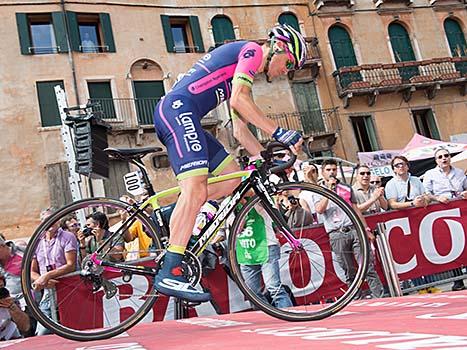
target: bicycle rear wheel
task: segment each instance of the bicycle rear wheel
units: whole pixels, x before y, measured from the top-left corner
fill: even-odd
[[[240,210],[233,223],[229,237],[229,259],[233,275],[238,285],[253,306],[272,316],[289,321],[302,321],[319,320],[335,314],[353,300],[364,281],[369,260],[369,245],[364,227],[353,209],[340,197],[333,192],[319,186],[306,183],[284,183],[277,185],[278,192],[272,195],[277,204],[281,199],[291,205],[293,210],[294,197],[302,203],[307,202],[312,205],[324,198],[329,200],[328,208],[336,208],[336,215],[345,215],[346,233],[342,233],[345,245],[341,239],[334,241],[332,250],[328,235],[320,221],[321,216],[316,216],[313,223],[309,222],[311,216],[294,214],[292,231],[301,244],[301,248],[294,248],[280,229],[281,225],[273,221],[263,207],[258,196],[251,198]],[[350,260],[353,266],[348,266]]]
[[[151,310],[156,299],[156,294],[152,287],[152,276],[132,273],[117,269],[107,270],[91,261],[88,254],[84,257],[77,256],[76,270],[56,279],[57,283],[40,291],[34,291],[34,282],[37,277],[33,272],[39,270],[40,275],[45,274],[47,269],[43,262],[47,262],[53,270],[64,263],[64,251],[69,251],[73,246],[79,248],[76,238],[71,232],[61,228],[73,218],[83,227],[90,214],[100,212],[105,214],[110,226],[107,235],[121,227],[120,217],[134,214],[136,209],[123,202],[107,198],[92,198],[75,202],[57,211],[43,221],[31,238],[23,258],[22,273],[22,287],[26,303],[34,316],[44,327],[61,336],[72,340],[85,341],[104,339],[117,335],[128,329],[144,318],[148,321],[153,321],[153,314]],[[137,244],[128,245],[122,253],[122,239],[113,239],[97,257],[103,262],[118,262],[126,266],[133,266],[155,273],[155,259],[157,254],[162,251],[162,245],[153,223],[145,213],[138,213],[126,226],[132,234],[137,233]],[[44,259],[46,251],[52,255],[61,257]]]

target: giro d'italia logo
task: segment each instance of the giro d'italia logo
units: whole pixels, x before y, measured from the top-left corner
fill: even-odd
[[[172,107],[174,109],[178,109],[183,106],[183,104],[181,100],[175,100],[174,102],[173,100]]]

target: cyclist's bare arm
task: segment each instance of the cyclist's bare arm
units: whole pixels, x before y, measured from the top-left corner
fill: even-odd
[[[233,136],[241,143],[249,154],[253,156],[259,155],[262,150],[265,150],[257,139],[252,133],[248,127],[247,124],[240,115],[239,115],[232,108],[231,112],[232,116]]]
[[[251,123],[265,132],[269,135],[272,135],[278,126],[276,122],[266,117],[262,111],[258,107],[254,102],[251,96],[251,90],[248,86],[241,84],[236,84],[234,83],[232,87],[232,95],[230,101],[230,106],[238,112],[242,117],[246,121]]]

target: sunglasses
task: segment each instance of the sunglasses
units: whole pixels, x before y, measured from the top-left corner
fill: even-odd
[[[451,155],[449,154],[440,154],[442,155],[438,155],[437,158],[438,159],[443,159],[443,158],[447,159],[451,157]]]
[[[282,49],[279,49],[274,52],[278,54],[285,53],[286,53],[288,57],[287,61],[286,61],[285,65],[288,71],[291,71],[295,69],[295,61],[293,56],[290,51],[286,48]]]
[[[381,184],[381,181],[370,181],[370,184],[376,185],[377,184]]]
[[[405,166],[407,164],[403,162],[400,163],[394,164],[393,167],[396,168],[401,168]]]
[[[370,176],[371,174],[371,172],[360,172],[359,175],[364,176],[365,175]]]

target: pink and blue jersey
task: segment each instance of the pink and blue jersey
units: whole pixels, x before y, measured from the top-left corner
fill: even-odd
[[[210,173],[217,175],[231,159],[224,147],[209,133],[202,128],[200,120],[211,110],[230,98],[233,84],[241,84],[251,87],[253,83],[253,79],[261,65],[263,53],[261,46],[252,42],[240,41],[223,45],[204,56],[176,82],[172,89],[156,106],[154,117],[155,126],[157,134],[162,143],[166,146],[170,162],[178,179]]]

